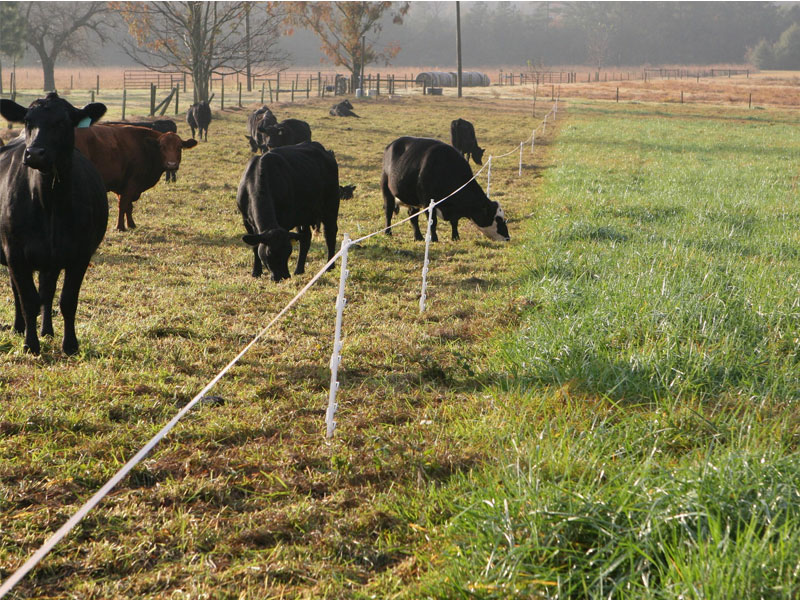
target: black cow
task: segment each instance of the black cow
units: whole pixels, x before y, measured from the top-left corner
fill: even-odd
[[[104,121],[99,124],[103,125],[126,126],[133,126],[149,128],[162,133],[177,133],[177,125],[172,119],[160,119],[153,121],[140,121],[136,122],[122,121]]]
[[[461,152],[467,159],[471,158],[478,165],[482,165],[482,157],[485,151],[479,147],[477,141],[473,125],[468,121],[459,118],[451,122],[451,145]]]
[[[354,183],[353,185],[339,186],[339,196],[340,200],[351,199],[353,198],[354,192],[356,186]]]
[[[98,119],[107,111],[104,104],[92,103],[79,110],[53,92],[42,99],[36,100],[27,109],[10,100],[0,100],[0,114],[10,122],[25,122],[24,135],[0,149],[0,262],[8,266],[15,305],[14,331],[25,335],[24,348],[37,355],[41,350],[36,331],[36,320],[40,309],[42,317],[41,336],[53,336],[52,304],[60,271],[66,271],[59,306],[64,320],[63,352],[70,355],[79,351],[74,325],[80,287],[91,258],[106,233],[108,206],[105,188],[99,174],[90,161],[74,149],[74,127],[85,118]],[[33,271],[39,271],[39,288],[34,284]]]
[[[256,153],[260,150],[263,153],[268,151],[267,145],[265,141],[265,129],[270,126],[277,124],[277,119],[267,106],[262,106],[251,114],[248,118],[248,134],[246,137],[250,144],[252,152]]]
[[[192,133],[191,137],[195,139],[195,129],[199,134],[198,139],[207,141],[208,129],[210,123],[212,119],[210,105],[208,101],[202,101],[192,105],[187,112],[186,119],[191,129]],[[205,131],[205,137],[202,136]]]
[[[391,225],[392,214],[400,211],[396,201],[409,206],[410,214],[428,206],[431,200],[442,200],[469,181],[465,187],[437,206],[432,218],[431,233],[433,241],[438,241],[436,230],[437,216],[451,223],[453,240],[459,239],[457,225],[460,218],[470,218],[485,235],[496,241],[506,241],[510,239],[504,213],[499,204],[489,199],[474,179],[469,165],[460,153],[451,146],[439,140],[425,138],[401,137],[389,144],[385,149],[381,185],[385,203],[386,228]],[[416,240],[423,240],[417,217],[413,217],[411,221]],[[387,229],[386,233],[391,236],[391,229]]]
[[[332,106],[329,112],[330,116],[341,116],[345,117],[350,116],[360,118],[357,114],[353,112],[353,105],[346,99]]]
[[[311,141],[311,129],[307,122],[296,119],[286,119],[277,124],[264,128],[265,142],[269,149]]]
[[[247,233],[242,240],[252,247],[254,258],[252,276],[259,277],[262,273],[262,263],[270,272],[274,282],[289,278],[288,263],[291,252],[291,239],[299,240],[300,245],[295,274],[303,274],[311,237],[311,228],[324,227],[324,235],[328,251],[328,261],[335,255],[335,244],[338,227],[339,193],[338,166],[333,155],[317,142],[307,142],[278,148],[265,154],[251,158],[239,184],[237,203]],[[291,232],[296,227],[298,232]]]

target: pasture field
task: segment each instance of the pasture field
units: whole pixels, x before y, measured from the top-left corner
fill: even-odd
[[[480,344],[516,318],[507,288],[518,269],[511,247],[485,239],[472,224],[461,221],[461,241],[452,243],[447,226],[432,251],[427,312],[420,318],[418,305],[424,245],[413,241],[410,224],[402,224],[391,238],[380,234],[351,251],[337,434],[330,444],[324,438],[338,269],[330,273],[210,392],[224,400],[199,406],[150,457],[19,586],[15,597],[147,598],[342,597],[368,590],[404,589],[422,567],[415,548],[426,539],[402,513],[411,496],[479,463],[484,449],[460,444],[461,432],[441,428],[461,413],[467,398],[480,397],[492,374],[483,372]],[[60,354],[61,317],[55,316],[56,339],[44,340],[41,358],[22,354],[21,340],[9,330],[14,306],[5,280],[0,295],[0,574],[4,579],[222,368],[294,296],[324,263],[322,236],[314,236],[306,275],[278,284],[250,277],[252,253],[240,240],[244,230],[234,202],[239,179],[251,154],[245,136],[248,110],[216,112],[207,141],[184,153],[176,184],[159,183],[135,204],[136,231],[114,231],[115,201],[111,201],[110,227],[84,282],[77,320],[80,354],[70,359]],[[315,138],[337,153],[341,183],[357,183],[355,198],[342,203],[338,232],[356,237],[383,227],[380,173],[384,145],[403,133],[447,138],[454,112],[479,124],[482,144],[496,154],[511,150],[534,126],[525,103],[488,100],[459,104],[444,98],[355,102],[360,120],[328,117],[330,101],[272,106],[278,118],[297,117],[309,121]],[[493,167],[492,196],[506,207],[514,230],[533,211],[535,186],[543,168],[546,136],[518,180],[516,155]],[[188,138],[188,127],[181,121],[178,133]]]
[[[423,245],[413,242],[409,224],[363,243],[351,254],[337,431],[332,443],[323,439],[337,275],[331,272],[212,392],[219,400],[201,405],[18,587],[11,597],[168,598],[546,598],[794,598],[800,588],[800,470],[797,459],[800,318],[797,184],[798,118],[789,112],[655,104],[618,104],[575,100],[526,159],[519,179],[516,154],[492,166],[492,194],[510,217],[511,244],[491,243],[464,222],[461,242],[451,242],[445,227],[432,253],[428,312],[417,315]],[[235,201],[237,181],[250,154],[243,137],[246,110],[216,114],[207,143],[185,153],[176,185],[159,184],[134,206],[138,230],[122,233],[110,229],[87,275],[78,312],[79,356],[65,359],[59,351],[60,324],[38,359],[21,353],[21,339],[0,330],[0,577],[11,573],[227,362],[301,287],[324,262],[320,236],[313,241],[307,274],[279,284],[253,279]],[[383,226],[379,178],[382,147],[400,134],[445,137],[455,115],[473,121],[488,155],[508,152],[535,127],[528,102],[486,97],[460,102],[445,96],[356,102],[357,121],[327,117],[328,100],[274,108],[277,116],[308,119],[316,139],[337,152],[341,183],[357,183],[356,197],[342,205],[339,230],[357,236]],[[0,324],[11,323],[13,306],[9,292],[0,295]]]

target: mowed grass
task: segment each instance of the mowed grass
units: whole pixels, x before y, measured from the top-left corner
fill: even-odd
[[[350,252],[336,436],[330,443],[324,439],[338,268],[328,274],[210,392],[219,399],[199,405],[111,495],[19,585],[11,597],[152,598],[348,597],[365,590],[405,589],[421,569],[417,549],[426,539],[399,511],[409,497],[479,463],[485,449],[460,442],[461,433],[444,425],[458,420],[469,398],[479,398],[491,378],[479,346],[515,318],[507,290],[517,268],[511,246],[487,240],[470,223],[461,221],[461,241],[453,243],[447,226],[431,253],[427,312],[420,317],[418,305],[424,245],[413,240],[410,224],[402,224],[391,238],[381,234]],[[114,229],[116,206],[112,198],[108,233],[87,272],[76,319],[81,351],[74,359],[61,355],[61,317],[55,318],[56,338],[44,341],[41,358],[22,353],[22,340],[10,331],[14,304],[6,282],[0,298],[0,571],[3,580],[98,489],[275,316],[325,262],[322,236],[314,237],[305,275],[277,284],[250,276],[252,253],[240,240],[244,230],[234,201],[239,179],[251,155],[245,138],[247,110],[215,113],[207,143],[185,152],[176,184],[159,183],[134,205],[137,230],[121,233]],[[383,147],[401,134],[449,138],[449,122],[458,115],[476,122],[483,145],[496,154],[511,150],[534,126],[527,103],[497,101],[407,100],[380,99],[355,102],[359,120],[328,117],[329,100],[271,107],[279,118],[297,117],[309,121],[314,138],[336,152],[342,184],[357,184],[355,198],[342,203],[338,231],[357,237],[384,226],[379,186]],[[527,153],[524,177],[517,178],[516,155],[493,167],[492,196],[504,204],[515,240],[533,204],[547,138],[533,155]],[[188,126],[180,122],[179,133],[188,138]]]
[[[421,591],[432,597],[527,598],[796,598],[800,592],[800,472],[798,465],[800,303],[797,168],[800,140],[795,116],[787,114],[639,105],[572,103],[568,123],[561,128],[534,213],[520,231],[520,278],[514,289],[522,315],[520,324],[493,342],[488,371],[507,374],[488,396],[486,413],[473,412],[474,427],[463,432],[473,445],[487,444],[493,462],[457,476],[419,502],[416,515],[430,515],[428,535],[435,541]]]

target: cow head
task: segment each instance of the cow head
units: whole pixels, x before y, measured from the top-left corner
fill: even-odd
[[[187,149],[195,147],[198,142],[194,139],[183,140],[175,133],[168,132],[161,135],[157,138],[162,165],[166,173],[166,181],[176,181],[176,173],[180,165],[182,154],[182,149]]]
[[[474,150],[471,153],[472,158],[477,165],[482,165],[482,158],[486,150],[481,148],[476,145]]]
[[[286,141],[288,134],[287,130],[283,126],[279,125],[270,125],[263,130],[264,136],[264,143],[269,149],[286,145]]]
[[[276,282],[289,278],[288,262],[292,251],[291,240],[299,240],[299,234],[280,228],[276,228],[264,233],[247,234],[242,237],[243,241],[251,246],[257,246],[257,251],[262,264],[270,271],[272,280]]]
[[[339,186],[339,196],[340,200],[344,200],[353,198],[354,191],[356,187],[355,183],[354,185],[343,186]]]
[[[52,91],[45,98],[34,101],[27,109],[13,101],[5,99],[0,100],[0,113],[7,121],[24,123],[24,132],[26,143],[23,161],[25,165],[43,172],[66,172],[72,164],[72,153],[74,146],[74,129],[82,119],[88,118],[93,122],[98,120],[106,113],[106,106],[101,103],[91,103],[80,109],[76,108]]]
[[[490,201],[488,205],[483,219],[479,222],[475,219],[475,224],[482,233],[491,239],[497,241],[510,241],[510,237],[504,212],[498,202]],[[480,223],[488,223],[485,226]]]

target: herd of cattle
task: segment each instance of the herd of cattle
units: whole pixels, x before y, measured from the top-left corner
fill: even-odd
[[[95,125],[107,111],[105,105],[95,102],[78,109],[53,92],[26,108],[10,100],[0,100],[0,113],[7,121],[25,124],[20,136],[0,148],[0,264],[8,266],[15,307],[14,331],[24,335],[24,348],[36,355],[41,351],[35,323],[42,314],[41,336],[53,335],[52,304],[60,271],[66,273],[59,304],[64,321],[63,352],[72,355],[79,349],[74,324],[79,292],[89,262],[106,233],[109,210],[106,191],[119,195],[118,230],[135,227],[132,215],[133,203],[166,173],[166,181],[175,181],[183,150],[197,146],[195,136],[207,140],[212,114],[207,102],[196,103],[186,114],[193,138],[182,140],[173,121],[165,120],[142,123],[105,122]],[[288,268],[292,239],[300,242],[295,274],[303,273],[313,229],[323,229],[329,260],[334,256],[340,200],[352,197],[355,186],[340,186],[335,154],[312,140],[309,124],[297,119],[278,120],[266,105],[249,115],[247,137],[253,152],[239,183],[237,203],[247,233],[241,239],[253,249],[253,277],[259,277],[266,266],[274,282],[290,277]],[[480,165],[482,155],[471,123],[458,118],[451,125],[451,145],[429,138],[399,137],[385,148],[381,181],[387,231],[391,235],[391,218],[402,203],[412,212],[427,207],[432,198],[442,199],[463,185],[462,189],[437,206],[431,217],[432,240],[437,241],[436,219],[450,221],[453,240],[458,239],[458,219],[469,218],[490,239],[509,241],[508,229],[502,207],[489,199],[474,179],[465,155]],[[331,108],[330,115],[357,117],[347,99]],[[410,220],[417,240],[423,239],[416,216]],[[32,273],[39,272],[38,291]]]

